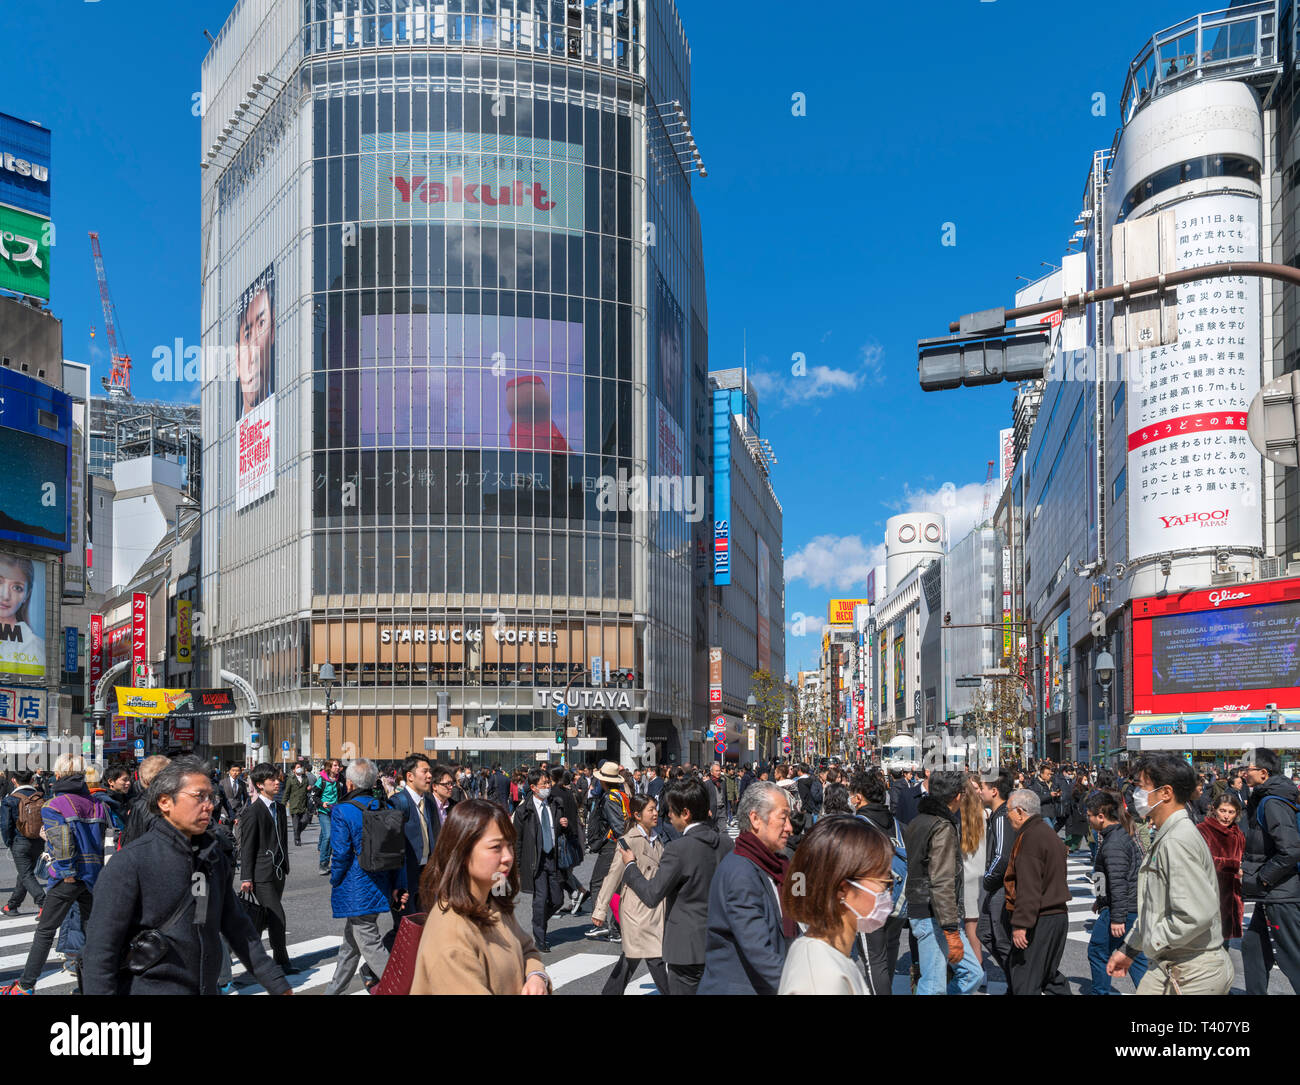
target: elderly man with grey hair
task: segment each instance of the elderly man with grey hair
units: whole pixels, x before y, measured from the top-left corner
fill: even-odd
[[[720,860],[710,888],[707,927],[706,960],[698,994],[777,994],[787,951],[796,933],[793,921],[781,916],[780,895],[789,861],[780,855],[791,833],[789,798],[777,784],[767,781],[755,781],[747,787],[737,807],[737,820],[741,830],[732,853]]]
[[[369,871],[360,866],[365,812],[388,811],[394,817],[399,840],[402,833],[402,814],[372,794],[378,775],[377,767],[369,760],[360,758],[353,760],[346,771],[347,798],[331,808],[331,860],[330,875],[332,915],[344,920],[343,941],[333,975],[325,990],[325,994],[341,994],[347,988],[363,958],[362,979],[368,991],[381,978],[389,957],[378,928],[378,915],[406,902],[409,893],[418,893],[418,886],[408,886],[405,861],[390,871]]]
[[[1008,960],[1010,993],[1015,995],[1070,994],[1071,989],[1059,969],[1068,934],[1068,905],[1071,899],[1067,878],[1067,854],[1065,845],[1054,829],[1041,815],[1040,795],[1028,789],[1013,790],[1007,802],[1008,817],[1017,834],[1005,874],[1006,906],[1012,932],[1012,948]]]

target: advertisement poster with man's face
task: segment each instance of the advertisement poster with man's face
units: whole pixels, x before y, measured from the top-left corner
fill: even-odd
[[[45,616],[45,564],[13,552],[0,550],[0,674],[42,678],[46,673]]]
[[[241,419],[275,392],[275,272],[272,264],[241,294],[235,313],[236,372],[237,378],[236,417]]]

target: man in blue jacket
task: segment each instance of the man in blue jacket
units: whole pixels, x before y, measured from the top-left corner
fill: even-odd
[[[56,933],[73,906],[78,907],[83,931],[89,922],[93,902],[92,891],[104,864],[105,833],[108,825],[108,813],[103,803],[91,797],[85,779],[85,763],[81,756],[64,753],[56,760],[53,796],[42,809],[43,834],[50,857],[49,882],[43,908],[23,972],[16,983],[0,988],[0,994],[31,994],[47,961]]]
[[[777,994],[788,948],[795,935],[794,923],[783,919],[778,901],[789,861],[779,855],[792,831],[788,799],[783,789],[769,781],[756,781],[747,788],[737,809],[737,820],[742,829],[731,853],[722,858],[713,877],[709,897],[705,967],[698,994]]]
[[[382,804],[371,794],[379,775],[376,766],[368,759],[354,759],[346,770],[347,799],[333,806],[330,815],[332,823],[330,885],[333,917],[344,919],[343,941],[334,973],[325,990],[326,994],[341,994],[350,983],[360,962],[364,957],[363,980],[368,990],[382,977],[389,955],[378,929],[378,915],[393,904],[404,905],[408,897],[405,864],[393,871],[369,872],[360,867],[363,810],[379,810]]]

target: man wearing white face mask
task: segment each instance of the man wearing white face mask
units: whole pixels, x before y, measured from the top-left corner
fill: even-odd
[[[892,910],[891,845],[885,834],[859,818],[829,817],[821,819],[799,844],[782,887],[782,912],[804,927],[804,933],[788,949],[777,994],[825,995],[870,994],[864,973],[851,959],[854,939],[881,929]]]
[[[1123,976],[1141,950],[1151,964],[1137,989],[1137,994],[1229,994],[1233,979],[1233,966],[1223,942],[1216,872],[1208,847],[1183,807],[1190,798],[1197,783],[1192,766],[1174,754],[1159,754],[1146,757],[1138,767],[1138,785],[1133,794],[1134,813],[1149,819],[1155,830],[1151,849],[1138,873],[1138,919],[1107,964],[1108,976]]]

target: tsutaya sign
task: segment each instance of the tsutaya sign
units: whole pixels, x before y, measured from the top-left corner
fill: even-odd
[[[441,628],[427,627],[396,627],[380,629],[380,640],[381,644],[442,643],[481,643],[484,639],[485,630],[481,628],[450,626]],[[486,630],[496,642],[511,644],[558,644],[558,631],[551,629],[525,628],[519,629],[494,626]]]
[[[534,691],[537,699],[537,707],[545,709],[552,708],[563,702],[571,708],[578,708],[587,710],[598,709],[634,710],[640,708],[634,701],[634,697],[639,699],[644,691],[622,689],[580,688],[568,690],[567,695],[563,689],[538,689]]]

